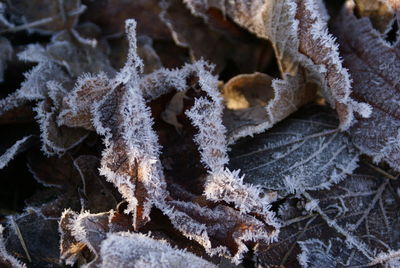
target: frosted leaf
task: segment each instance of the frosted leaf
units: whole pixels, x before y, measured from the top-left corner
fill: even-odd
[[[320,88],[332,107],[336,108],[339,115],[341,129],[347,129],[352,123],[355,111],[364,116],[368,116],[370,112],[369,106],[358,102],[350,98],[351,88],[349,74],[343,67],[334,38],[328,33],[326,21],[320,14],[322,5],[319,0],[295,1],[297,0],[256,1],[248,2],[240,0],[219,2],[213,1],[203,1],[187,0],[185,1],[194,13],[207,18],[207,11],[211,8],[217,8],[223,11],[238,24],[254,33],[259,37],[271,40],[283,77],[288,73],[292,76],[301,75],[306,82],[314,83]]]
[[[390,265],[399,261],[399,245],[400,237],[398,233],[400,215],[398,209],[399,201],[394,189],[399,187],[398,181],[390,180],[373,170],[363,165],[341,183],[333,186],[328,190],[304,192],[298,199],[287,199],[278,214],[284,223],[281,229],[280,240],[276,243],[266,246],[262,245],[257,249],[258,263],[263,264],[279,264],[287,266],[295,266],[298,261],[305,267],[322,267],[326,266],[363,267],[379,265],[375,267],[397,267]],[[309,202],[316,204],[311,212],[306,210]],[[294,257],[299,254],[298,259]]]
[[[51,100],[47,99],[47,100],[39,102],[37,106],[34,110],[37,114],[35,118],[38,122],[40,127],[40,136],[42,143],[42,150],[45,154],[50,155],[57,154],[61,154],[70,149],[74,147],[83,141],[89,134],[85,129],[74,128],[70,128],[65,126],[58,126],[56,122],[57,118],[57,108],[51,105]]]
[[[77,22],[79,14],[83,12],[80,0],[65,1],[37,0],[17,0],[9,4],[12,6],[8,9],[13,12],[14,17],[26,24],[32,26],[28,27],[21,26],[22,29],[36,30],[37,31],[46,33],[50,33],[74,27]],[[15,26],[9,30],[14,31],[20,28],[19,26]]]
[[[175,267],[179,268],[194,267],[198,268],[203,267],[217,267],[217,266],[190,253],[177,249],[173,248],[165,242],[156,240],[142,234],[134,233],[114,233],[108,235],[106,239],[101,243],[101,250],[100,252],[102,261],[100,267],[144,267]]]
[[[58,123],[61,125],[65,125],[71,127],[81,127],[90,130],[94,130],[92,123],[92,113],[93,105],[101,99],[106,94],[110,91],[112,87],[110,79],[103,73],[96,75],[84,75],[78,78],[78,80],[71,94],[64,97],[60,114],[58,116]]]
[[[26,265],[17,259],[13,256],[8,253],[6,248],[3,236],[3,232],[4,228],[1,224],[0,227],[0,265],[5,268],[26,268]]]
[[[337,18],[335,27],[341,47],[341,51],[344,58],[344,65],[348,68],[353,80],[353,98],[371,105],[373,111],[370,119],[359,118],[356,124],[349,129],[354,144],[364,153],[373,157],[374,162],[387,161],[393,169],[400,170],[400,103],[399,84],[400,62],[399,58],[400,46],[400,41],[391,45],[384,40],[379,32],[373,28],[368,18],[365,17],[358,19],[352,14],[353,4],[348,1],[347,8],[342,11],[341,16]]]
[[[6,69],[7,65],[7,61],[8,61],[11,59],[13,51],[13,49],[10,42],[5,38],[4,37],[0,37],[0,82],[3,82],[4,78],[4,73]]]
[[[260,133],[270,128],[276,123],[282,120],[297,110],[303,105],[313,100],[315,96],[316,89],[314,85],[308,84],[301,75],[291,76],[287,74],[284,80],[273,79],[266,74],[258,73],[252,74],[244,74],[234,77],[223,86],[222,90],[227,109],[224,112],[224,124],[227,128],[228,143],[231,144],[241,137]]]
[[[0,156],[0,169],[1,169],[7,166],[10,161],[17,155],[22,152],[26,150],[32,143],[33,136],[27,136],[17,141]]]
[[[42,214],[41,210],[38,208],[27,207],[23,213],[16,216],[9,216],[4,230],[5,245],[8,251],[16,254],[24,262],[37,267],[45,267],[49,265],[57,265],[59,257],[59,247],[58,222],[56,217],[48,217]],[[21,243],[21,237],[26,248],[26,251]]]
[[[182,1],[176,0],[169,0],[162,3],[162,11],[160,15],[161,18],[170,31],[172,37],[177,45],[183,47],[188,48],[192,57],[196,60],[204,59],[216,65],[215,72],[220,73],[226,68],[237,69],[241,73],[246,73],[263,70],[272,61],[273,55],[271,44],[264,40],[255,37],[240,27],[218,9],[210,9],[207,15],[211,18],[206,22],[192,15],[189,10]]]
[[[309,106],[266,132],[237,142],[232,148],[230,155],[230,169],[240,169],[245,176],[244,181],[248,183],[259,185],[265,189],[272,190],[277,190],[284,195],[288,193],[301,192],[307,190],[327,189],[342,180],[356,168],[359,155],[358,151],[351,147],[349,139],[345,134],[340,132],[338,128],[338,122],[333,113],[328,109],[316,106]]]
[[[248,241],[264,240],[268,243],[276,239],[278,226],[270,209],[270,203],[273,198],[269,196],[261,197],[259,188],[244,184],[237,172],[231,172],[224,167],[228,161],[225,128],[222,124],[222,116],[223,104],[217,88],[218,81],[211,73],[212,66],[202,60],[175,70],[160,69],[150,74],[142,75],[143,65],[136,52],[135,22],[129,19],[126,23],[129,43],[128,59],[125,65],[115,77],[110,79],[101,74],[82,77],[71,94],[67,94],[62,105],[66,108],[59,117],[59,122],[70,123],[90,127],[90,121],[97,133],[104,137],[105,149],[102,154],[100,173],[116,186],[128,204],[124,212],[133,214],[133,228],[139,231],[150,219],[150,210],[154,206],[161,210],[184,236],[193,239],[203,246],[209,254],[219,254],[232,258],[236,263],[248,249],[243,242]],[[173,89],[186,96],[180,100],[184,102],[183,108],[174,116],[183,119],[183,132],[179,143],[161,141],[164,149],[161,155],[157,135],[177,137],[174,129],[166,134],[153,131],[153,119],[149,108],[159,101],[163,103],[163,95],[168,95]],[[172,195],[167,189],[166,180],[182,180],[181,174],[191,169],[188,181],[199,183],[197,199],[201,199],[202,188],[207,198],[214,202],[225,201],[236,208],[213,209],[199,206],[191,199],[184,202],[175,201],[181,197]],[[230,239],[233,243],[225,245],[214,245],[210,242],[216,235],[210,225],[216,212],[223,219],[231,218],[234,222],[245,217],[243,228],[232,233],[235,237]],[[193,153],[193,160],[181,167],[175,164],[171,171],[164,173],[161,165],[171,151],[174,158],[179,160],[186,153]],[[222,225],[217,233],[227,232]],[[258,213],[261,219],[251,216]],[[229,184],[230,188],[223,188],[225,183]],[[201,217],[202,213],[207,213],[207,217]],[[182,146],[188,147],[182,152]],[[159,131],[157,123],[154,128]],[[242,213],[251,213],[246,216]],[[175,151],[180,146],[179,152]],[[244,224],[249,221],[249,226]],[[146,101],[150,102],[148,107]]]
[[[330,251],[332,244],[326,245],[318,239],[310,239],[305,241],[299,242],[302,252],[298,257],[299,262],[302,267],[315,268],[322,267],[333,268],[338,266],[341,260],[336,259],[331,255]]]
[[[62,258],[71,265],[78,260],[88,263],[84,267],[109,267],[111,261],[118,267],[125,267],[128,260],[130,264],[136,264],[132,267],[148,267],[138,265],[149,258],[145,254],[154,255],[150,253],[157,249],[161,259],[165,258],[165,265],[179,258],[181,262],[188,258],[201,263],[201,262],[213,266],[213,264],[209,263],[194,255],[177,249],[173,249],[165,242],[155,240],[142,234],[132,233],[116,233],[122,228],[125,230],[129,230],[116,212],[112,212],[95,214],[85,213],[77,214],[69,210],[65,210],[61,218],[60,225],[60,231],[62,236],[61,245],[61,250]],[[170,256],[174,256],[174,259],[168,259],[165,253]],[[117,238],[121,238],[124,244],[120,244]],[[90,251],[89,255],[86,249],[86,246]],[[109,240],[110,236],[117,239],[113,239]],[[118,248],[114,247],[117,242]],[[139,264],[134,263],[138,260]],[[83,256],[91,256],[88,258]],[[119,255],[123,252],[125,254]]]

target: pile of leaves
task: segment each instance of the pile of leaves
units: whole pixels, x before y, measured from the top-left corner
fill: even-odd
[[[13,0],[0,3],[0,267],[387,267],[400,267],[400,36],[400,4],[395,0],[236,0],[224,1],[202,0]]]

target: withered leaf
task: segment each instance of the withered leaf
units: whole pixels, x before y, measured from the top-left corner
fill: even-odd
[[[393,22],[394,15],[393,11],[390,7],[389,1],[385,1],[379,0],[378,1],[372,0],[355,0],[355,5],[356,3],[355,9],[358,15],[358,16],[367,17],[371,20],[371,22],[375,29],[379,30],[382,33],[387,33],[390,29],[390,27]]]
[[[106,239],[102,242],[100,254],[102,261],[100,267],[109,267],[111,268],[117,266],[126,267],[128,266],[136,268],[143,267],[161,267],[159,266],[184,268],[189,267],[204,268],[209,267],[216,268],[217,266],[194,255],[185,251],[173,248],[165,242],[156,240],[142,234],[124,232],[122,233],[117,233],[109,234]]]
[[[285,80],[274,80],[268,75],[261,73],[256,73],[252,74],[243,74],[234,77],[223,86],[222,92],[226,106],[223,117],[228,133],[228,144],[234,143],[238,138],[262,132],[270,128],[276,123],[282,120],[305,104],[311,101],[315,98],[316,89],[313,84],[308,84],[303,80],[302,76],[294,76],[296,77],[287,76]]]
[[[280,241],[270,246],[261,245],[257,252],[260,264],[280,264],[289,267],[296,267],[297,260],[304,267],[397,267],[399,259],[399,236],[397,231],[400,223],[400,217],[398,208],[399,200],[396,190],[398,186],[398,182],[386,178],[366,166],[362,166],[340,184],[332,186],[329,190],[304,192],[300,199],[288,199],[278,214],[285,223],[281,230]]]
[[[345,9],[343,9],[341,16],[337,18],[335,27],[341,47],[341,51],[344,58],[344,65],[348,68],[353,80],[353,90],[352,97],[357,100],[368,103],[374,109],[370,119],[358,118],[357,123],[348,130],[355,145],[364,153],[373,157],[375,162],[386,161],[393,169],[400,170],[400,92],[399,94],[400,86],[399,80],[400,64],[399,56],[400,50],[400,44],[399,40],[391,45],[385,41],[380,33],[372,27],[371,23],[367,17],[357,19],[353,14],[354,3],[350,1]]]
[[[245,30],[241,28],[228,18],[218,9],[208,10],[209,19],[205,21],[192,15],[189,9],[184,5],[184,1],[176,0],[169,0],[162,3],[163,11],[161,14],[161,18],[168,27],[176,44],[189,49],[194,60],[204,59],[211,62],[216,65],[215,72],[220,73],[225,69],[247,73],[257,71],[261,71],[267,67],[271,62],[273,57],[273,51],[271,45],[266,41],[255,37]]]
[[[26,268],[26,265],[24,264],[13,256],[8,253],[6,248],[3,236],[3,233],[4,227],[0,225],[0,265],[5,268]]]
[[[214,265],[190,253],[170,247],[166,242],[157,240],[139,233],[127,232],[118,232],[118,222],[115,221],[115,214],[111,213],[105,213],[95,214],[83,213],[79,215],[67,210],[63,214],[60,224],[60,228],[62,235],[62,239],[61,250],[64,258],[71,266],[84,252],[84,246],[88,247],[93,255],[92,259],[87,259],[87,267],[113,267],[117,266],[142,267],[159,267],[160,265],[168,267],[183,267],[188,265],[196,267],[214,267]]]
[[[349,76],[340,59],[337,46],[333,38],[327,31],[326,17],[322,16],[320,10],[324,5],[318,0],[296,1],[297,0],[254,1],[250,3],[240,0],[219,2],[213,1],[190,1],[186,1],[194,13],[200,16],[207,16],[207,11],[211,8],[217,8],[223,11],[238,24],[254,33],[258,36],[271,41],[285,82],[298,89],[302,87],[302,83],[297,84],[287,80],[291,76],[301,76],[301,81],[314,84],[320,88],[327,100],[337,111],[339,115],[341,129],[347,129],[353,122],[353,113],[357,112],[364,116],[368,116],[370,112],[369,106],[358,102],[350,98],[351,89]],[[302,90],[308,90],[307,86]]]
[[[98,169],[100,165],[100,161],[97,157],[89,155],[82,155],[74,160],[74,166],[78,171],[81,177],[82,181],[82,192],[84,199],[83,210],[89,210],[93,213],[103,212],[115,208],[118,202],[117,198],[118,196],[115,192],[114,186],[105,180],[105,178],[99,175]]]
[[[48,217],[42,214],[39,208],[27,208],[24,213],[17,216],[9,216],[4,234],[6,247],[9,252],[15,255],[20,259],[27,263],[30,262],[32,266],[41,267],[48,265],[52,267],[59,267],[59,253],[58,246],[59,242],[58,225],[58,218]]]
[[[326,189],[341,181],[357,167],[359,152],[350,145],[349,137],[338,130],[338,121],[332,111],[324,107],[308,106],[279,124],[265,133],[259,134],[252,138],[246,138],[233,145],[230,154],[230,169],[240,169],[245,176],[244,181],[261,186],[268,190],[279,190],[283,195],[308,190]]]

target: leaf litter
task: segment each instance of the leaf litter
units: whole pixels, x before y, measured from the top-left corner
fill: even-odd
[[[0,78],[2,90],[0,102],[0,126],[4,128],[0,145],[0,177],[9,184],[15,176],[12,199],[0,205],[0,264],[5,267],[278,267],[397,267],[400,262],[398,224],[399,187],[398,182],[399,162],[398,91],[399,7],[396,1],[347,0],[333,5],[331,1],[313,0],[198,1],[194,0],[137,1],[133,3],[119,0],[91,1],[32,1],[0,2]]]

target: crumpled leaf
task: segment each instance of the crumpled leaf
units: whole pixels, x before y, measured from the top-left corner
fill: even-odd
[[[308,84],[299,76],[293,77],[287,76],[286,80],[274,80],[266,74],[261,73],[243,74],[234,77],[225,84],[222,89],[222,93],[227,107],[224,111],[223,120],[228,132],[228,143],[232,145],[238,138],[262,132],[267,129],[271,128],[274,124],[282,120],[305,104],[313,100],[315,97],[316,87],[312,84]]]
[[[213,1],[193,1],[185,1],[194,13],[200,16],[207,17],[207,9],[216,8],[223,11],[238,24],[254,33],[259,37],[267,39],[272,42],[282,75],[285,82],[298,89],[302,88],[303,83],[294,83],[288,80],[290,76],[301,76],[300,80],[317,85],[322,91],[327,100],[337,111],[339,115],[341,129],[348,129],[353,122],[354,112],[359,113],[363,116],[369,116],[370,108],[367,104],[360,103],[350,98],[351,89],[349,75],[342,65],[337,46],[332,36],[328,33],[325,16],[321,16],[321,9],[324,5],[318,0],[296,1],[297,0],[258,1],[248,2],[240,0],[219,2]],[[260,133],[259,129],[255,129],[254,133]],[[303,89],[308,90],[307,86]]]
[[[0,264],[2,267],[9,268],[26,268],[26,265],[24,264],[13,256],[8,253],[6,247],[5,249],[5,245],[3,237],[3,232],[4,228],[1,224],[0,226]]]
[[[0,169],[6,167],[9,162],[18,154],[26,150],[32,144],[33,136],[27,136],[17,141],[0,156]]]
[[[83,120],[90,120],[97,132],[104,137],[105,149],[102,155],[100,173],[116,186],[128,204],[124,212],[133,214],[133,227],[138,230],[149,221],[151,208],[155,206],[168,216],[175,227],[187,237],[196,241],[204,247],[208,253],[225,255],[238,262],[247,248],[243,242],[247,241],[264,240],[270,242],[276,239],[278,226],[269,207],[272,199],[269,195],[260,198],[260,189],[243,184],[237,173],[225,169],[228,160],[224,126],[222,124],[222,101],[217,90],[217,79],[209,73],[212,67],[203,61],[185,65],[181,69],[171,70],[161,69],[141,77],[142,63],[136,53],[135,22],[129,19],[126,25],[130,46],[127,63],[113,79],[109,79],[108,85],[111,85],[101,100],[95,100],[100,94],[91,94],[89,90],[96,90],[96,83],[92,83],[94,76],[82,81],[89,81],[89,87],[83,84],[75,89],[89,98],[81,101],[94,104],[83,112],[91,111],[92,118],[85,116]],[[167,190],[167,184],[160,160],[160,146],[155,132],[150,112],[145,100],[155,101],[173,90],[186,93],[188,99],[184,107],[185,139],[190,138],[193,145],[200,155],[197,163],[193,163],[196,170],[189,175],[191,181],[197,181],[203,184],[207,198],[216,202],[224,201],[235,206],[237,210],[227,207],[223,209],[214,209],[200,206],[190,202],[174,201]],[[231,242],[226,245],[213,244],[211,241],[217,233],[227,233],[224,225],[215,230],[210,225],[216,218],[232,218],[232,223],[244,217],[244,225],[237,230],[238,226],[226,226],[236,231],[228,234],[233,236]],[[80,101],[76,94],[71,96],[76,102]],[[164,144],[167,149],[178,144]],[[173,180],[177,178],[176,174],[166,178]],[[70,105],[77,108],[83,105]],[[183,169],[192,167],[190,161],[188,166]],[[241,216],[242,212],[250,215]],[[223,186],[229,184],[229,189]],[[181,157],[175,154],[175,158]],[[100,87],[99,92],[104,90]]]
[[[89,133],[86,130],[57,125],[57,117],[62,105],[62,99],[72,88],[72,84],[75,78],[84,73],[89,72],[97,72],[102,71],[108,73],[113,73],[115,72],[110,65],[109,61],[99,47],[94,48],[86,44],[82,44],[73,36],[66,32],[61,32],[53,37],[53,42],[45,48],[39,45],[30,45],[22,52],[18,56],[22,60],[38,63],[30,72],[25,75],[26,79],[22,84],[20,89],[0,101],[0,113],[21,105],[28,101],[39,101],[35,109],[36,117],[41,129],[42,149],[47,155],[60,154],[74,147],[85,139]],[[87,25],[87,28],[91,29],[91,25]],[[81,27],[82,32],[86,27]]]
[[[300,193],[304,191],[327,189],[341,181],[356,168],[360,152],[351,146],[349,137],[338,129],[338,120],[332,111],[323,107],[313,106],[308,106],[266,132],[237,142],[232,148],[230,155],[230,169],[240,169],[245,176],[244,181],[248,183],[259,185],[268,190],[277,190],[284,196],[289,193]]]
[[[337,18],[335,27],[341,47],[341,51],[344,59],[344,65],[348,68],[353,80],[353,90],[352,97],[357,100],[368,103],[374,109],[370,119],[359,118],[356,124],[349,129],[354,144],[364,153],[373,157],[375,162],[386,161],[393,169],[400,170],[400,106],[399,81],[400,63],[399,59],[400,45],[399,40],[392,44],[387,43],[382,37],[380,33],[373,28],[368,18],[365,17],[358,19],[351,13],[355,3],[349,1],[346,9],[343,10],[341,16]]]
[[[204,59],[211,62],[216,65],[215,72],[220,73],[225,69],[247,73],[251,72],[264,70],[270,63],[273,57],[273,53],[271,45],[264,40],[257,38],[238,26],[228,18],[224,16],[223,12],[217,9],[208,10],[209,19],[206,24],[202,19],[194,17],[182,1],[176,0],[169,0],[161,4],[162,8],[161,17],[162,21],[167,25],[176,44],[183,47],[190,49],[191,55],[194,60]]]
[[[332,186],[329,190],[304,192],[300,199],[288,199],[277,214],[285,223],[281,230],[279,242],[268,246],[260,244],[256,253],[259,264],[280,264],[289,267],[296,266],[297,261],[304,267],[382,267],[396,267],[400,258],[399,251],[399,236],[397,231],[400,223],[400,217],[398,207],[399,201],[398,196],[394,189],[398,188],[398,182],[384,177],[375,171],[363,165],[355,173],[344,180],[339,184]]]

